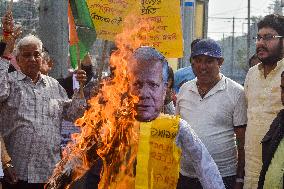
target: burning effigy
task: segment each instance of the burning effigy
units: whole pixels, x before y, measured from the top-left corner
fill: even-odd
[[[113,75],[109,80],[104,80],[103,85],[98,94],[89,101],[90,108],[85,112],[84,116],[76,121],[77,125],[81,127],[82,132],[74,137],[74,142],[69,145],[62,160],[58,164],[46,187],[48,189],[68,189],[72,183],[78,179],[100,159],[103,163],[98,188],[103,189],[154,189],[175,189],[178,183],[181,158],[184,162],[182,169],[192,163],[193,167],[197,171],[197,175],[204,189],[216,189],[225,188],[216,164],[200,140],[188,124],[177,116],[164,115],[160,113],[164,103],[168,79],[168,63],[165,57],[153,47],[143,46],[143,36],[148,34],[149,23],[140,23],[131,18],[121,34],[117,36],[117,43],[118,50],[112,54],[110,62],[112,67]]]
[[[129,81],[131,78],[127,72],[128,64],[128,60],[134,50],[143,44],[142,36],[147,35],[147,29],[151,25],[148,23],[143,23],[137,24],[137,19],[129,18],[123,32],[116,37],[116,43],[118,50],[111,55],[110,62],[110,66],[115,68],[113,72],[114,77],[109,80],[102,80],[101,87],[97,95],[91,98],[88,103],[90,107],[85,113],[84,116],[76,121],[76,125],[81,128],[81,132],[72,136],[74,142],[69,144],[63,154],[63,158],[58,164],[45,188],[68,188],[72,182],[79,178],[97,161],[99,157],[103,160],[103,171],[101,174],[101,180],[99,188],[109,188],[112,182],[120,181],[115,188],[124,188],[124,182],[130,182],[133,177],[133,168],[137,153],[139,124],[135,120],[135,115],[134,104],[138,102],[138,98],[129,92]],[[135,24],[136,28],[132,28]],[[121,177],[119,180],[117,177]]]
[[[82,118],[78,119],[76,123],[81,129],[81,133],[74,136],[74,142],[69,144],[62,159],[58,164],[52,176],[46,186],[47,189],[67,189],[88,170],[101,159],[103,163],[98,188],[103,189],[165,189],[175,189],[178,184],[180,165],[180,160],[184,160],[181,168],[188,167],[191,162],[203,187],[203,189],[218,189],[225,188],[217,166],[205,147],[188,124],[177,116],[164,115],[160,113],[164,103],[168,79],[168,63],[166,59],[159,51],[152,47],[144,45],[143,39],[147,36],[151,23],[139,22],[135,19],[129,19],[123,31],[116,39],[117,50],[111,56],[110,63],[114,74],[111,78],[102,81],[102,87],[97,95],[93,97],[88,102],[90,106]]]

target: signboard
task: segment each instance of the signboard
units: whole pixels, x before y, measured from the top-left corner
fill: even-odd
[[[116,35],[122,32],[123,26],[126,21],[127,16],[133,15],[139,17],[140,21],[150,22],[151,26],[147,37],[142,39],[144,45],[153,46],[163,53],[168,58],[178,58],[183,56],[181,23],[180,6],[180,1],[164,0],[142,0],[138,1],[128,0],[87,0],[87,2],[92,19],[96,28],[98,38],[114,41]],[[133,29],[140,26],[138,25],[133,25]]]

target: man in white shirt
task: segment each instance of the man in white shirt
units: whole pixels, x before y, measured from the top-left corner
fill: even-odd
[[[204,39],[196,43],[192,50],[192,65],[193,71],[196,76],[195,79],[186,83],[182,86],[178,95],[176,109],[178,114],[189,123],[205,145],[218,167],[224,182],[226,189],[237,187],[242,189],[244,173],[244,141],[245,129],[247,121],[246,114],[246,107],[243,87],[220,73],[220,68],[224,60],[222,56],[221,48],[214,40]],[[188,166],[187,160],[182,158],[181,163],[181,174],[178,188],[184,188],[191,187],[197,189],[202,189],[194,169],[192,165]]]

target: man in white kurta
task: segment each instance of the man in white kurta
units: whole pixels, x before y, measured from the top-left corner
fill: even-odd
[[[246,179],[250,184],[245,188],[256,188],[253,186],[257,186],[258,179],[262,164],[262,152],[261,141],[265,134],[269,129],[269,127],[273,120],[281,109],[283,108],[280,97],[280,85],[281,79],[280,75],[284,69],[284,59],[278,62],[276,67],[265,79],[263,73],[263,65],[259,64],[250,69],[247,75],[245,85],[245,93],[247,98],[248,104],[248,108],[247,112],[248,118],[248,122],[246,132],[245,142],[246,160],[245,169],[246,175]]]
[[[256,45],[256,49],[257,55],[261,62],[261,63],[251,68],[246,76],[245,87],[245,93],[248,104],[248,108],[247,112],[248,120],[245,139],[245,151],[246,155],[245,172],[245,182],[244,189],[252,189],[257,188],[257,186],[259,175],[262,165],[262,152],[261,141],[265,134],[269,129],[269,127],[273,120],[281,109],[283,108],[280,97],[280,92],[281,74],[284,69],[283,48],[284,24],[284,17],[279,15],[268,15],[258,23],[258,31]]]

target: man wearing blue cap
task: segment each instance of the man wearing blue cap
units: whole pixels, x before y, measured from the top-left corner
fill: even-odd
[[[202,39],[193,46],[191,56],[193,73],[197,76],[195,79],[184,84],[181,88],[177,98],[177,114],[180,114],[181,118],[185,120],[191,125],[205,145],[216,163],[223,179],[226,188],[229,189],[243,188],[244,166],[244,144],[245,128],[247,123],[245,95],[243,87],[220,73],[220,68],[224,61],[220,47],[215,41],[208,39]],[[178,188],[189,188],[202,189],[200,182],[196,176],[196,172],[192,166],[185,166],[187,160],[181,159],[182,168],[180,172],[180,178]]]

